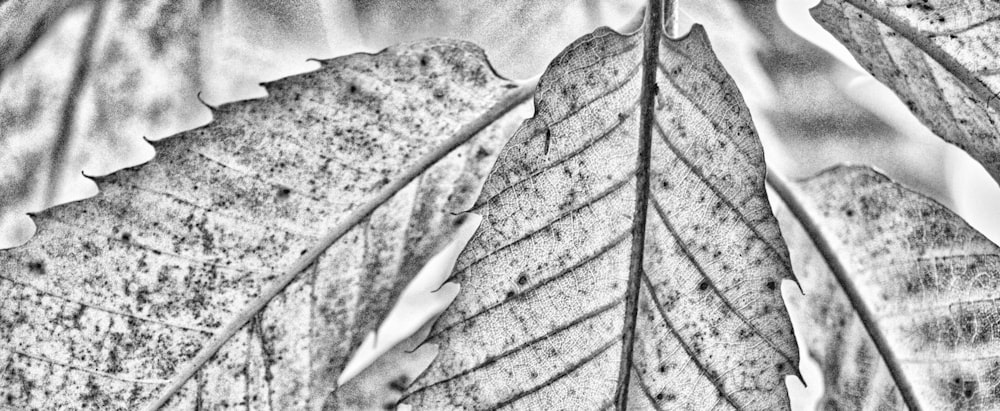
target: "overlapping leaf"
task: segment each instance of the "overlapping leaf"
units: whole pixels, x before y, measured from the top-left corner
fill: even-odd
[[[827,409],[905,409],[905,405],[927,409],[992,409],[1000,402],[1000,365],[997,338],[1000,333],[1000,320],[995,301],[1000,284],[1000,249],[950,211],[934,201],[909,190],[867,167],[840,167],[826,171],[785,191],[784,198],[794,197],[794,219],[785,211],[782,229],[792,249],[793,263],[806,295],[792,297],[790,303],[802,308],[810,326],[802,328],[811,353],[824,368],[825,389],[823,406]],[[798,225],[799,220],[810,227],[808,237]],[[841,286],[843,280],[854,290],[855,298]]]
[[[83,405],[103,409],[135,409],[152,396],[226,323],[325,232],[462,127],[508,95],[513,84],[495,76],[480,50],[466,42],[431,41],[393,48],[376,55],[354,55],[326,62],[321,70],[267,84],[270,97],[218,107],[214,123],[155,144],[157,155],[153,162],[98,179],[102,192],[98,197],[44,211],[36,217],[38,235],[26,246],[0,254],[0,406],[19,408],[57,408]],[[302,409],[323,406],[350,352],[379,321],[400,290],[452,231],[457,218],[448,212],[468,209],[503,139],[508,116],[432,167],[343,237],[261,313],[255,316],[173,399],[173,407]]]
[[[403,400],[420,409],[462,408],[603,409],[612,406],[619,383],[620,354],[628,343],[634,352],[624,368],[630,376],[628,406],[659,409],[780,409],[789,407],[783,378],[797,369],[797,348],[780,295],[780,282],[791,276],[787,253],[765,195],[763,154],[741,96],[714,55],[700,26],[682,40],[653,41],[644,54],[643,40],[661,30],[658,25],[628,36],[603,28],[576,41],[555,59],[541,79],[535,101],[536,113],[505,146],[476,206],[484,221],[458,262],[452,278],[463,287],[457,298],[432,329],[430,341],[440,344],[440,355]],[[634,341],[622,342],[629,321],[625,310],[634,210],[648,209],[648,222],[637,230],[647,246],[638,285],[638,314]],[[636,174],[644,165],[650,167],[649,201],[637,207]],[[641,129],[652,131],[652,161],[639,157]],[[641,104],[643,64],[651,70],[648,104]]]
[[[812,12],[816,19],[848,48],[861,64],[877,78],[894,90],[907,105],[927,126],[942,138],[962,148],[984,165],[994,179],[1000,181],[1000,53],[995,45],[1000,44],[1000,3],[991,1],[941,0],[892,1],[888,0],[825,0]]]

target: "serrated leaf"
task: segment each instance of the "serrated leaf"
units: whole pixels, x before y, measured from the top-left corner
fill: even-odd
[[[800,306],[810,326],[802,328],[811,353],[824,368],[825,390],[823,402],[824,409],[993,409],[1000,403],[1000,363],[997,359],[998,314],[995,303],[1000,269],[1000,249],[941,204],[908,189],[867,167],[839,167],[779,190],[795,218],[784,219],[783,231],[792,249],[793,263],[806,296],[791,296],[790,304]]]
[[[479,198],[475,212],[483,215],[482,225],[459,258],[452,279],[462,286],[458,298],[433,327],[429,342],[441,344],[439,357],[403,399],[419,409],[465,408],[470,409],[596,409],[624,406],[659,409],[784,409],[789,406],[783,378],[797,369],[797,347],[780,295],[780,282],[792,277],[786,251],[765,194],[763,154],[739,92],[714,55],[700,25],[682,40],[661,39],[657,1],[642,31],[625,36],[604,27],[576,41],[554,60],[539,82],[534,114],[506,145]],[[628,313],[629,297],[636,303],[637,318]]]
[[[156,395],[169,396],[167,381],[183,385],[186,369],[195,375],[170,402],[170,408],[320,408],[329,395],[351,351],[381,319],[401,289],[446,239],[460,219],[450,212],[468,209],[516,114],[497,120],[520,102],[526,91],[494,75],[481,50],[468,43],[431,40],[370,55],[359,54],[327,61],[321,70],[268,83],[269,97],[219,106],[213,123],[154,144],[158,155],[150,163],[97,179],[103,191],[96,198],[50,209],[36,216],[38,235],[26,246],[0,254],[0,405],[17,408],[66,408],[135,409]],[[444,156],[440,143],[470,137],[487,126],[476,138],[439,161],[403,188],[409,168],[427,163],[429,154]],[[277,278],[296,278],[293,262],[305,272],[262,312],[248,307]],[[337,224],[350,224],[351,218],[363,219],[327,250],[316,245],[324,232]],[[207,350],[215,340],[228,341],[217,354]],[[382,205],[367,217],[358,211]],[[225,334],[229,328],[238,333],[230,340]]]
[[[897,93],[910,109],[938,136],[966,151],[981,163],[996,181],[1000,181],[1000,129],[1000,52],[995,47],[1000,41],[1000,3],[989,1],[924,0],[903,2],[884,0],[825,0],[812,11],[813,17],[848,48],[862,66]]]

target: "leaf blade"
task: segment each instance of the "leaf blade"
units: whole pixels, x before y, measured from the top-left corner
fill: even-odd
[[[217,331],[318,238],[323,225],[344,220],[372,198],[391,199],[385,208],[368,207],[364,220],[310,269],[307,278],[294,284],[222,349],[172,401],[173,406],[201,405],[322,406],[351,350],[378,322],[407,281],[446,239],[456,219],[448,211],[467,207],[503,137],[503,124],[477,118],[500,96],[507,95],[514,84],[495,76],[479,49],[467,43],[431,40],[417,44],[392,48],[376,55],[354,55],[329,61],[322,70],[269,83],[269,98],[225,105],[216,109],[217,120],[208,126],[156,144],[159,154],[153,162],[98,179],[104,190],[97,198],[48,210],[38,216],[39,235],[27,246],[0,254],[6,275],[35,287],[29,292],[3,282],[15,291],[2,303],[0,335],[17,349],[33,348],[77,367],[105,374],[167,378],[205,344],[205,329]],[[48,377],[11,355],[4,359],[5,401],[33,405],[44,390],[62,393],[46,400],[53,404],[87,403],[112,408],[135,408],[153,395],[159,385],[95,384],[103,376],[92,372],[74,380],[64,368]],[[419,163],[438,144],[460,129],[465,137],[482,137],[430,168],[411,184],[396,179],[403,172],[398,165]],[[66,309],[54,294],[68,295],[87,303],[66,321],[59,318]],[[516,98],[491,114],[494,120],[516,106]],[[139,313],[160,323],[119,315],[114,312]],[[397,190],[394,196],[379,194],[386,186]],[[197,326],[178,331],[176,324]]]
[[[410,390],[404,400],[419,408],[516,406],[524,408],[586,408],[614,405],[624,314],[623,299],[628,270],[636,158],[640,85],[641,33],[625,35],[601,28],[575,42],[556,58],[540,81],[535,114],[508,143],[484,187],[475,212],[483,214],[483,224],[458,260],[452,279],[463,285],[458,297],[433,327],[430,342],[442,343],[441,354]],[[790,276],[786,254],[763,192],[762,153],[740,95],[711,51],[703,30],[697,26],[686,39],[660,42],[659,92],[655,99],[656,122],[644,124],[653,131],[650,196],[643,292],[639,295],[637,337],[628,402],[638,407],[704,407],[705,398],[736,407],[787,408],[783,377],[796,369],[797,352],[776,284]],[[770,348],[751,352],[738,348],[723,356],[719,340],[738,347],[750,340]],[[686,258],[667,228],[672,222],[694,255],[694,264]],[[748,264],[737,265],[741,254],[754,256]],[[706,228],[700,221],[729,221]],[[742,361],[755,364],[747,368],[733,367]],[[700,274],[697,263],[709,268]]]
[[[994,179],[1000,182],[1000,139],[996,138],[1000,112],[1000,57],[991,45],[1000,41],[1000,22],[995,17],[1000,14],[1000,8],[994,3],[932,1],[906,5],[877,1],[846,0],[842,1],[825,0],[811,12],[816,20],[847,47],[863,67],[896,92],[914,114],[941,138],[963,149],[983,165]]]
[[[871,403],[890,409],[914,409],[971,408],[989,407],[998,401],[990,383],[995,365],[990,357],[992,309],[974,301],[988,299],[995,287],[995,268],[1000,258],[1000,249],[940,204],[898,184],[870,168],[840,166],[796,184],[795,199],[818,226],[805,241],[821,236],[831,246],[828,252],[818,253],[800,241],[789,243],[800,245],[795,261],[805,291],[823,291],[804,311],[814,326],[806,329],[806,338],[816,357],[829,367],[826,400],[832,406],[854,407]],[[857,288],[857,296],[850,298],[842,292],[843,286],[824,268],[831,252],[843,263],[847,285]],[[871,321],[867,324],[855,315],[862,310],[870,312]],[[802,261],[818,261],[807,266]]]

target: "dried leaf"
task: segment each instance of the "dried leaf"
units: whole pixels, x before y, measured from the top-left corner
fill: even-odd
[[[957,0],[928,0],[905,2],[882,0],[825,0],[811,12],[815,18],[847,47],[863,67],[896,92],[911,110],[936,134],[966,151],[981,163],[996,181],[1000,181],[1000,127],[1000,51],[995,47],[1000,41],[1000,3]]]
[[[613,405],[660,409],[783,409],[789,406],[783,377],[797,371],[797,347],[780,295],[780,282],[791,277],[787,253],[765,195],[763,154],[742,97],[714,55],[700,25],[682,40],[661,39],[656,2],[643,32],[625,36],[605,28],[579,39],[555,59],[540,81],[535,100],[536,113],[505,146],[476,206],[484,222],[460,257],[452,278],[463,287],[456,300],[435,325],[429,341],[441,344],[439,357],[403,398],[418,409],[464,408],[599,409]],[[637,300],[638,317],[627,312],[629,297]]]
[[[1000,285],[1000,249],[939,203],[907,189],[867,167],[837,167],[791,187],[775,184],[794,216],[794,221],[785,210],[782,229],[792,248],[793,263],[806,295],[793,297],[789,303],[801,307],[810,325],[803,330],[812,355],[823,365],[826,388],[824,409],[918,409],[991,409],[1000,404],[1000,365],[997,341],[999,317],[994,298]]]
[[[351,351],[380,320],[405,284],[447,239],[460,219],[449,212],[468,208],[516,115],[499,118],[518,103],[510,98],[514,84],[494,75],[481,50],[468,43],[432,40],[371,55],[354,55],[324,62],[322,70],[266,84],[270,97],[225,105],[214,111],[214,123],[154,144],[158,154],[153,162],[97,179],[103,191],[95,198],[47,210],[36,217],[38,235],[24,247],[0,253],[0,400],[0,405],[16,408],[59,408],[83,405],[103,409],[135,409],[158,393],[167,381],[184,383],[181,370],[194,369],[194,377],[170,403],[170,407],[315,409],[323,405]],[[307,271],[259,314],[247,306],[294,261]],[[421,164],[454,134],[470,136],[487,125],[489,129],[435,164],[403,189],[408,167]],[[344,235],[314,263],[310,258],[321,235],[331,226],[367,215],[356,211],[382,204],[372,199],[385,197],[387,202]],[[205,345],[210,338],[228,341],[214,357]],[[240,332],[230,340],[223,334],[232,323]],[[280,278],[295,278],[296,272],[288,271]],[[245,315],[248,325],[233,321]]]

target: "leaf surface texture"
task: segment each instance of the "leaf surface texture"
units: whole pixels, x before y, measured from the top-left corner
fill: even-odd
[[[640,68],[643,58],[643,34],[624,35],[601,28],[573,43],[555,59],[539,82],[534,114],[504,148],[473,211],[483,216],[483,223],[459,258],[452,279],[462,286],[459,296],[433,327],[429,341],[441,344],[439,357],[403,398],[418,409],[464,408],[481,409],[601,409],[611,407],[617,384],[625,314],[624,301],[629,268],[640,118]],[[651,174],[643,265],[628,406],[643,409],[781,409],[789,407],[783,378],[797,368],[797,346],[780,296],[780,281],[791,277],[787,253],[765,195],[763,154],[740,94],[712,52],[703,29],[696,27],[684,40],[662,40],[655,63],[657,91],[654,100],[652,151]]]
[[[802,329],[811,353],[824,368],[825,392],[821,405],[826,409],[906,409],[897,381],[886,366],[892,360],[901,368],[903,384],[908,384],[921,409],[989,409],[998,406],[1000,366],[997,341],[1000,319],[995,303],[1000,269],[1000,249],[941,204],[910,190],[867,167],[838,167],[796,184],[799,202],[831,249],[834,257],[818,252],[796,220],[782,218],[797,275],[807,295],[792,297],[789,304],[801,307],[809,326]],[[850,299],[828,266],[835,257],[845,269],[848,282],[859,291],[860,300]],[[868,310],[874,319],[872,326],[887,342],[886,351],[878,349],[857,310]]]
[[[1000,3],[993,1],[951,0],[896,1],[890,0],[825,0],[811,12],[816,20],[847,47],[863,67],[897,93],[904,103],[937,135],[963,149],[980,162],[996,181],[1000,181],[1000,51]]]
[[[157,158],[146,164],[97,179],[103,191],[95,198],[50,209],[36,216],[38,233],[26,246],[0,253],[0,405],[16,408],[62,408],[82,404],[102,409],[135,409],[149,399],[213,334],[329,229],[423,156],[501,99],[514,84],[495,75],[479,48],[464,42],[432,40],[388,49],[376,55],[357,54],[323,62],[323,69],[266,84],[269,97],[224,105],[214,110],[215,122],[156,143]],[[234,338],[174,396],[168,408],[316,409],[324,404],[352,350],[380,321],[406,283],[446,241],[460,219],[451,213],[469,208],[516,115],[506,116],[433,166],[338,241]]]

